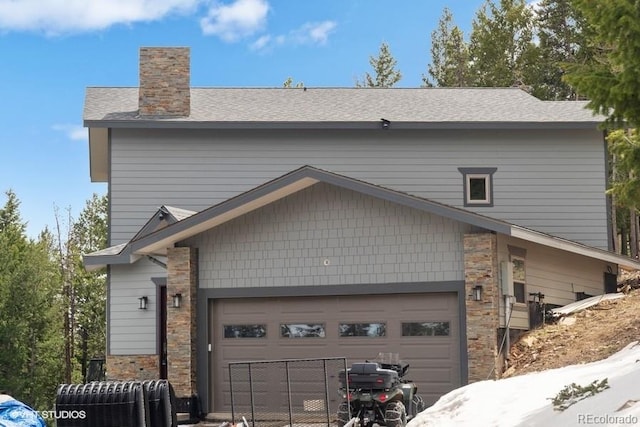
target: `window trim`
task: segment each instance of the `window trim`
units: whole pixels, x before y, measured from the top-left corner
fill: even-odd
[[[461,167],[457,169],[463,176],[463,207],[494,207],[493,175],[498,169],[494,167],[489,168],[487,167]],[[471,200],[470,189],[470,180],[481,178],[485,179],[486,189],[486,197],[482,200]]]

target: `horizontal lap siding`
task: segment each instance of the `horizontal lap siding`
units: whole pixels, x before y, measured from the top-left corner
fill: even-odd
[[[498,167],[494,177],[494,208],[474,208],[477,212],[602,248],[607,246],[603,141],[599,131],[426,131],[319,132],[248,131],[237,137],[230,132],[201,130],[186,132],[169,130],[145,131],[115,129],[112,133],[112,173],[111,178],[112,244],[129,240],[160,205],[167,204],[197,211],[218,203],[306,164],[462,208],[462,177],[457,167]]]
[[[109,308],[109,354],[114,355],[141,354],[157,354],[157,330],[156,319],[158,307],[156,297],[156,285],[151,281],[151,277],[166,277],[166,270],[146,260],[141,260],[132,265],[117,265],[111,267],[110,295]],[[148,308],[144,310],[139,310],[139,299],[142,295],[148,297]]]
[[[616,266],[605,262],[579,255],[569,253],[516,239],[501,236],[499,246],[499,257],[502,262],[508,260],[508,244],[526,250],[526,262],[525,260],[527,293],[535,293],[540,292],[545,295],[544,302],[550,304],[565,305],[575,301],[577,292],[583,292],[593,295],[604,294],[604,273],[610,268],[615,272]]]

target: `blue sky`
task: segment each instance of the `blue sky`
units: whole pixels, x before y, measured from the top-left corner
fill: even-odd
[[[350,87],[370,69],[368,58],[377,52],[382,41],[388,43],[402,73],[401,87],[418,87],[429,61],[430,36],[445,6],[452,10],[457,24],[467,31],[483,0],[219,0],[0,0],[0,80],[2,87],[0,139],[0,191],[14,190],[21,202],[21,214],[30,236],[35,237],[46,226],[55,230],[54,206],[58,206],[64,219],[68,208],[76,218],[93,193],[106,194],[106,184],[90,183],[87,132],[82,126],[82,111],[85,88],[89,86],[138,86],[138,54],[140,46],[187,46],[191,48],[192,86],[246,86],[279,87],[289,75],[309,87],[336,86]],[[0,206],[7,200],[2,194]]]

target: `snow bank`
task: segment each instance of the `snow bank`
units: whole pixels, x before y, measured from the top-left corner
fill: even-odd
[[[455,390],[449,393],[410,422],[406,427],[420,427],[435,426],[439,427],[476,426],[490,427],[579,426],[586,425],[619,426],[640,425],[640,343],[633,343],[605,360],[581,365],[576,365],[494,381],[482,381]],[[555,410],[551,401],[564,387],[574,383],[583,386],[607,378],[610,388],[578,402],[563,411]]]

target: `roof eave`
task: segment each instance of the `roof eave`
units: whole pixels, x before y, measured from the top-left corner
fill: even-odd
[[[508,121],[444,121],[422,122],[395,121],[389,119],[389,128],[382,129],[381,121],[248,121],[200,121],[185,119],[137,119],[135,120],[84,120],[84,126],[91,128],[182,129],[223,129],[237,130],[260,129],[294,129],[349,129],[364,130],[369,129],[392,130],[465,129],[597,129],[601,121]]]
[[[576,254],[596,259],[618,265],[624,268],[632,270],[640,270],[640,262],[627,257],[604,250],[587,246],[581,244],[557,237],[538,232],[517,226],[512,226],[510,236],[551,247]]]

